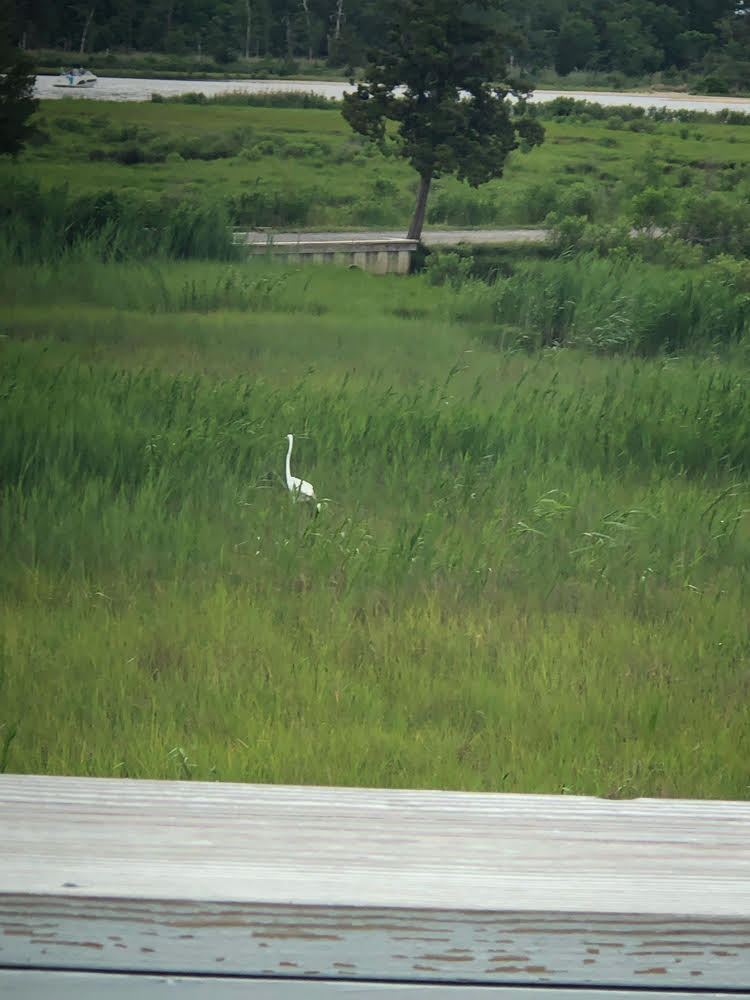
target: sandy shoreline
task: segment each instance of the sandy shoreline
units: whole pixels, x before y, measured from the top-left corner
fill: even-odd
[[[621,100],[630,97],[645,99],[653,98],[662,101],[680,101],[701,102],[724,105],[728,102],[745,105],[750,109],[750,97],[741,97],[730,95],[706,95],[694,94],[683,91],[657,90],[619,91],[608,90],[596,91],[564,91],[541,88],[535,88],[533,92],[535,96],[551,94],[565,96],[590,98],[595,97],[609,97]]]
[[[169,97],[197,91],[209,97],[228,92],[259,93],[301,91],[340,100],[344,92],[351,89],[351,85],[330,81],[252,80],[210,81],[115,78],[99,77],[96,87],[80,91],[53,87],[54,76],[37,75],[34,96],[45,99],[69,97],[107,101],[151,101],[154,94]],[[530,99],[536,103],[564,97],[612,106],[634,105],[642,107],[658,106],[676,109],[715,111],[723,108],[750,114],[750,97],[737,98],[724,96],[701,96],[663,89],[650,91],[566,91],[540,88],[534,90]]]
[[[658,99],[699,101],[709,103],[724,103],[729,99],[729,95],[702,95],[690,94],[683,91],[653,90],[639,91],[628,92],[634,95],[658,98]],[[732,102],[746,104],[750,109],[750,97],[741,97],[731,96]]]

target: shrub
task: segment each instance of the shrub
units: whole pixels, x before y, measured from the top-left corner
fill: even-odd
[[[435,285],[441,285],[448,284],[455,289],[459,288],[471,279],[472,261],[471,256],[464,256],[455,251],[433,251],[426,260],[425,273],[430,284]]]
[[[553,181],[545,181],[531,184],[520,193],[515,202],[514,209],[514,217],[522,224],[541,224],[549,214],[557,208],[558,189]]]
[[[709,74],[698,82],[697,92],[712,95],[727,95],[730,91],[730,86],[728,81],[723,77],[717,74]]]
[[[657,226],[664,227],[668,226],[673,216],[674,209],[672,192],[668,189],[648,187],[631,199],[631,220],[636,227],[645,228]]]
[[[697,198],[692,191],[684,200],[679,208],[675,225],[676,234],[686,240],[703,245],[711,253],[731,253],[738,256],[747,256],[750,252],[750,205],[732,200],[717,192],[708,192]]]
[[[567,216],[585,217],[591,222],[597,213],[600,194],[599,189],[582,182],[576,182],[561,193],[558,198],[558,208],[561,213]]]

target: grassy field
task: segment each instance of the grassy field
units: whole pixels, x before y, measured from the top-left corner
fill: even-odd
[[[2,499],[0,507],[0,771],[638,795],[747,798],[750,793],[750,682],[747,608],[750,600],[750,394],[745,336],[738,331],[715,349],[645,358],[503,344],[493,334],[507,287],[368,274],[248,263],[103,262],[83,253],[31,268],[7,263],[0,276],[0,384]],[[283,475],[287,432],[296,434],[292,467],[326,499],[319,514],[288,495]]]
[[[16,161],[0,160],[0,188],[19,178],[38,181],[43,188],[66,185],[72,198],[112,189],[122,199],[222,204],[236,225],[310,229],[321,228],[404,227],[414,206],[415,173],[397,157],[385,157],[350,131],[334,104],[329,108],[261,107],[237,104],[237,96],[206,104],[46,101],[37,116],[37,141]],[[510,155],[503,178],[476,189],[447,176],[435,181],[428,206],[428,226],[540,226],[549,212],[586,217],[593,222],[632,221],[638,198],[651,189],[662,191],[663,215],[677,214],[712,195],[744,212],[750,187],[750,127],[711,120],[663,121],[629,117],[624,110],[602,122],[558,104],[560,115],[545,117],[546,143],[526,153],[519,149]]]

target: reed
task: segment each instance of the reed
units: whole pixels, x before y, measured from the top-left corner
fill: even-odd
[[[750,409],[743,349],[654,359],[608,358],[577,350],[497,350],[483,338],[484,322],[450,317],[464,289],[339,271],[248,267],[246,309],[235,286],[217,291],[219,264],[99,264],[84,283],[85,265],[4,278],[17,292],[3,318],[0,549],[1,620],[0,725],[3,767],[19,771],[263,781],[745,798],[748,794],[747,602],[750,537],[747,486]],[[282,478],[287,431],[296,433],[293,469],[328,499],[320,513],[290,499]],[[116,279],[121,290],[118,305],[105,305]],[[203,274],[195,295],[179,298]],[[58,306],[78,302],[70,319]]]

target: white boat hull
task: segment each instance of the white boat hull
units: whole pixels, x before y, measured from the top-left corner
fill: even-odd
[[[52,86],[71,89],[91,88],[96,84],[98,79],[94,74],[77,70],[62,74],[53,81]]]

